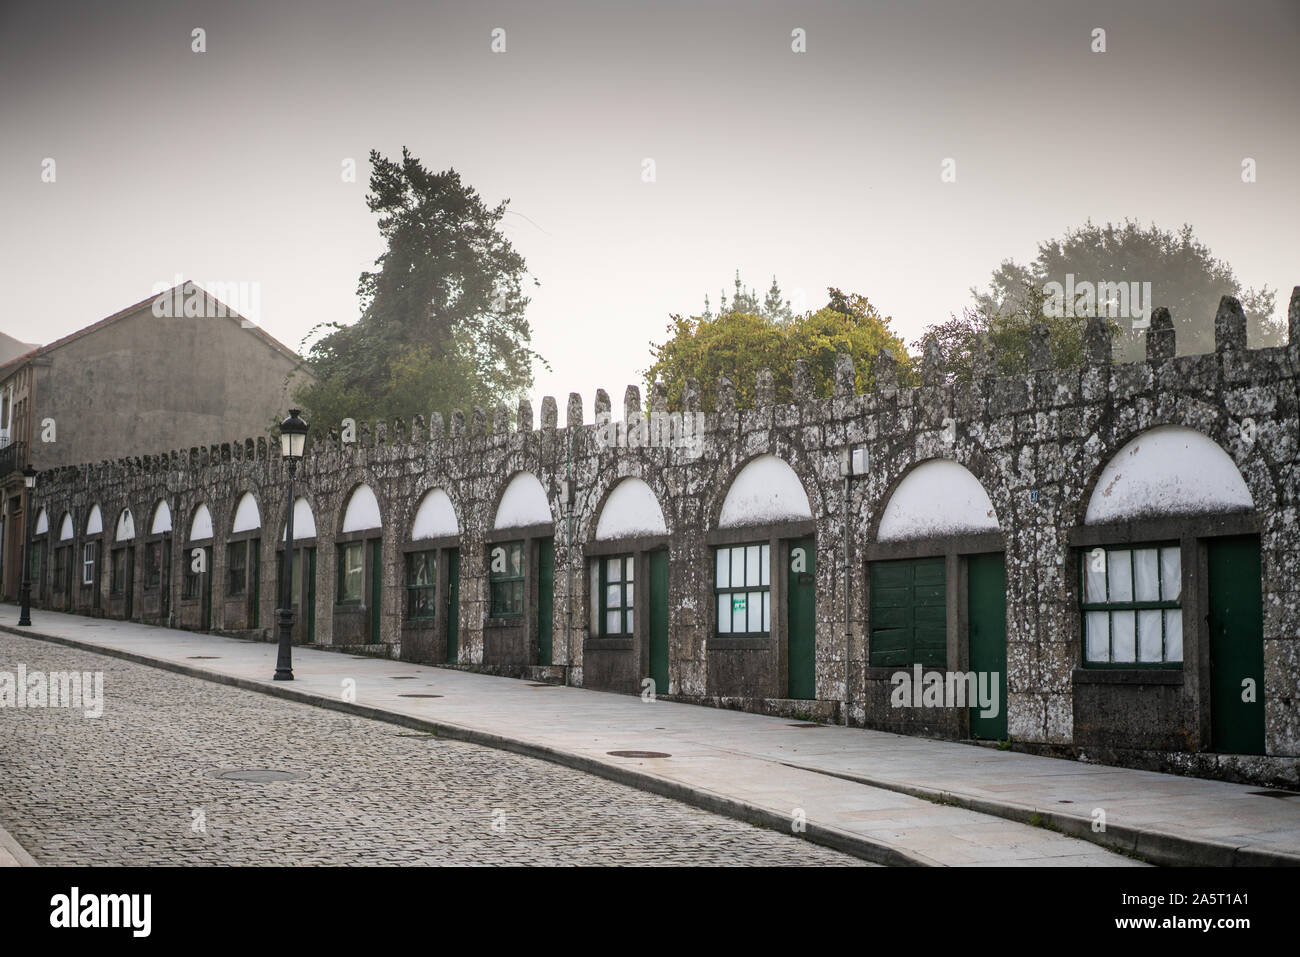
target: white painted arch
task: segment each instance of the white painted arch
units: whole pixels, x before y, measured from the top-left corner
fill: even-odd
[[[436,488],[429,491],[423,496],[413,520],[411,535],[412,540],[420,540],[456,536],[460,533],[454,507],[447,493],[442,488]]]
[[[49,517],[45,508],[40,509],[35,526],[34,535],[39,535],[48,533],[49,529]]]
[[[354,489],[350,496],[346,507],[341,531],[345,533],[349,532],[383,528],[377,497],[370,486],[363,484]]]
[[[255,498],[247,492],[242,495],[238,503],[232,524],[232,534],[260,529],[261,524],[260,515]]]
[[[948,459],[933,459],[922,463],[909,471],[891,495],[883,512],[877,535],[877,541],[896,541],[999,531],[995,510],[987,493],[977,478],[961,464]]]
[[[1233,459],[1215,441],[1195,430],[1180,426],[1160,426],[1147,431],[1129,441],[1105,466],[1089,501],[1084,522],[1088,525],[1162,516],[1249,511],[1255,506],[1252,497]]]
[[[71,515],[69,512],[65,512],[61,521],[60,528],[59,540],[64,541],[71,540],[74,536],[74,529]]]
[[[295,500],[293,516],[294,522],[294,541],[309,539],[316,537],[317,531],[313,512],[306,498],[300,497]],[[287,522],[282,529],[281,542],[285,541],[288,535]]]
[[[520,472],[511,479],[503,494],[496,513],[494,529],[509,529],[551,523],[552,517],[548,500],[544,489],[537,477],[528,472]]]
[[[95,504],[91,510],[87,522],[86,535],[89,536],[103,533],[103,519],[101,510],[98,504]]]
[[[597,525],[595,537],[598,542],[629,537],[667,534],[666,522],[656,495],[647,483],[638,478],[628,477],[620,481],[609,494],[603,507]]]
[[[135,536],[134,518],[129,508],[124,508],[119,516],[116,526],[115,537],[115,541],[120,542],[133,540]]]
[[[812,514],[807,494],[797,475],[788,463],[774,455],[764,453],[747,463],[733,480],[723,504],[719,520],[719,528],[810,519]]]
[[[195,512],[191,525],[189,540],[194,541],[199,541],[213,537],[213,525],[210,512],[206,504],[201,504]]]
[[[172,518],[169,505],[165,500],[160,500],[154,511],[151,527],[150,534],[160,534],[167,533],[172,531]]]

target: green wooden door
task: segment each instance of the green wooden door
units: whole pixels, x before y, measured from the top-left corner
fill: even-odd
[[[201,584],[202,591],[201,612],[201,630],[210,630],[212,623],[212,603],[213,581],[214,576],[212,567],[213,551],[210,546],[202,549],[204,556],[204,565],[203,580]]]
[[[125,570],[124,582],[125,592],[125,619],[130,621],[133,617],[133,587],[134,559],[135,547],[133,542],[126,550],[124,558]]]
[[[553,538],[538,541],[538,584],[537,627],[539,650],[538,664],[549,665],[553,663],[553,605],[554,583],[554,559]]]
[[[790,542],[787,582],[788,699],[812,699],[815,694],[815,541],[810,538]]]
[[[660,550],[648,553],[649,565],[649,676],[653,682],[654,694],[667,694],[669,690],[669,646],[668,623],[669,612],[668,581],[668,550]]]
[[[1249,537],[1212,540],[1207,545],[1211,675],[1211,718],[1212,748],[1221,753],[1264,754],[1264,731],[1261,563],[1258,537]]]
[[[380,614],[382,579],[381,552],[382,539],[371,539],[370,544],[371,559],[370,564],[369,616],[368,643],[376,643],[380,641]]]
[[[1006,653],[1006,583],[1004,555],[999,554],[973,555],[967,561],[969,644],[969,668],[976,674],[976,688],[994,691],[994,700],[985,702],[986,707],[972,706],[969,713],[971,738],[987,740],[1004,740],[1007,736]]]
[[[249,542],[248,547],[250,551],[249,559],[250,569],[250,581],[249,585],[251,606],[250,613],[250,628],[255,629],[259,627],[260,617],[260,539],[254,539]]]
[[[306,642],[314,643],[315,610],[316,596],[316,547],[305,549],[301,557],[304,576],[302,589],[303,595],[302,602],[306,624]]]
[[[870,663],[871,667],[910,667],[918,663],[926,667],[947,668],[945,559],[937,558],[876,562],[871,565],[869,575],[870,590],[869,615]]]
[[[459,591],[459,552],[457,548],[446,549],[447,564],[446,637],[446,663],[455,664],[458,660]]]

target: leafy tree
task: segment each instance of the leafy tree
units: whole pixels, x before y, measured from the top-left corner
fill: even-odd
[[[890,328],[891,319],[881,316],[865,297],[831,288],[827,307],[780,324],[758,314],[730,311],[713,317],[673,315],[668,326],[669,338],[661,345],[652,345],[654,362],[646,372],[647,384],[661,378],[667,387],[669,408],[681,409],[686,378],[693,377],[700,381],[702,407],[707,411],[715,410],[718,380],[723,374],[733,381],[739,406],[753,405],[756,374],[765,367],[773,372],[777,402],[791,401],[794,364],[797,359],[806,360],[817,394],[830,396],[837,353],[848,353],[854,360],[858,391],[869,391],[874,385],[872,362],[883,348],[889,347],[899,362],[900,381],[911,381],[911,363],[902,340]]]
[[[1076,282],[1150,282],[1151,306],[1169,307],[1175,323],[1180,355],[1214,350],[1213,320],[1221,295],[1233,295],[1241,299],[1252,344],[1264,346],[1285,343],[1285,326],[1273,318],[1277,292],[1268,288],[1243,290],[1229,265],[1212,254],[1186,224],[1175,233],[1153,225],[1145,229],[1132,221],[1098,227],[1090,221],[1060,238],[1040,243],[1036,259],[1027,266],[1007,259],[994,271],[987,290],[971,289],[975,304],[958,317],[929,328],[917,345],[933,338],[939,341],[950,376],[967,376],[977,335],[987,334],[997,350],[1000,373],[1020,372],[1026,368],[1026,346],[1032,326],[1042,321],[1052,329],[1054,361],[1059,369],[1079,365],[1088,310],[1075,307],[1076,316],[1055,316],[1045,307],[1044,285],[1053,281],[1065,286],[1067,274],[1073,274]],[[1117,361],[1135,361],[1145,356],[1145,334],[1127,318],[1110,319]]]
[[[371,151],[372,171],[367,206],[379,216],[379,229],[387,248],[376,262],[377,270],[362,272],[357,286],[362,313],[356,324],[325,323],[311,330],[331,330],[311,347],[307,361],[316,379],[296,396],[312,422],[335,427],[345,416],[365,421],[494,404],[519,395],[532,384],[532,360],[541,358],[530,348],[531,330],[523,314],[529,300],[523,293],[526,264],[497,226],[509,201],[490,207],[451,169],[433,174],[404,147],[400,164]]]

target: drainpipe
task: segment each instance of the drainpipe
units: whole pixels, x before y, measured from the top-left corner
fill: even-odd
[[[846,471],[843,482],[844,568],[844,599],[845,653],[846,680],[845,689],[845,709],[844,724],[846,728],[850,726],[851,706],[851,654],[852,646],[850,586],[851,582],[849,509],[850,503],[850,474]],[[849,466],[850,472],[852,467],[852,450],[849,452]]]

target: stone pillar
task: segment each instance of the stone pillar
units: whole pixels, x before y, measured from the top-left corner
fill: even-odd
[[[1148,361],[1162,361],[1174,357],[1176,350],[1176,334],[1170,311],[1164,307],[1158,307],[1152,313],[1150,325],[1146,331],[1146,357]]]

